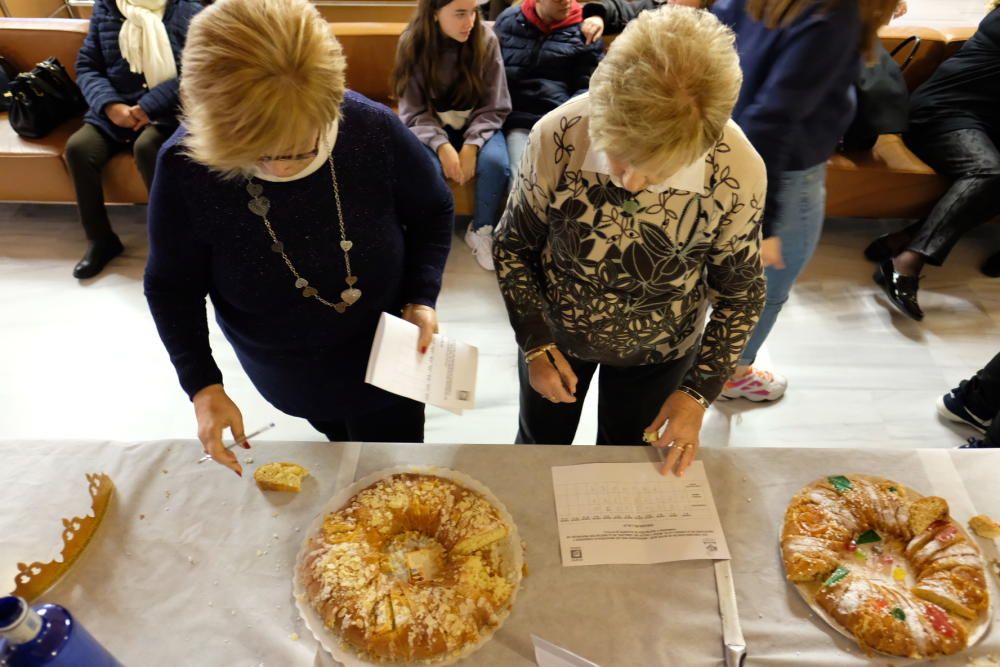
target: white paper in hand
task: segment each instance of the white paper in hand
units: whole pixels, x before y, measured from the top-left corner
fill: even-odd
[[[374,339],[367,369],[366,382],[392,393],[445,409],[457,414],[474,407],[478,359],[478,348],[455,341],[438,334],[434,335],[427,352],[421,355],[418,349],[419,327],[402,319],[383,312]]]
[[[536,662],[539,667],[600,667],[600,666],[573,653],[535,635],[531,635],[534,646]]]

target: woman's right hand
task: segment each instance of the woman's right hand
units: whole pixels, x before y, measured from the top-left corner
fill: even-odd
[[[445,177],[460,184],[464,182],[464,177],[458,153],[454,147],[449,143],[444,143],[437,151]]]
[[[232,470],[242,478],[242,467],[234,454],[222,444],[223,430],[228,427],[234,440],[241,440],[245,434],[242,415],[238,408],[225,392],[222,384],[214,384],[204,388],[195,394],[192,400],[198,425],[198,437],[203,445],[205,453],[210,455],[214,461]],[[242,447],[249,449],[251,444],[245,443]]]
[[[577,386],[578,379],[568,361],[557,348],[553,348],[546,354],[541,354],[530,362],[528,366],[530,384],[533,389],[552,403],[576,403],[575,393]]]
[[[131,113],[131,108],[127,105],[123,103],[113,103],[106,106],[104,111],[108,118],[117,126],[127,129],[136,129],[137,121]]]

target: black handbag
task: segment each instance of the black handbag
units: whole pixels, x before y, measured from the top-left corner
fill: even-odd
[[[15,77],[17,73],[8,60],[0,55],[0,112],[5,112],[9,110],[12,96],[8,89],[10,81]]]
[[[875,144],[880,134],[891,134],[904,132],[908,127],[909,103],[909,92],[903,73],[918,51],[921,43],[919,36],[913,35],[900,42],[890,54],[880,43],[876,43],[877,62],[863,68],[855,84],[857,95],[857,108],[855,117],[843,138],[843,148],[847,151],[870,150]],[[910,51],[902,64],[897,63],[894,57],[910,44]]]
[[[18,135],[27,138],[36,139],[44,137],[64,122],[80,114],[87,106],[80,90],[57,58],[50,58],[38,64],[31,72],[18,74],[9,85],[12,96],[9,118],[11,126]]]

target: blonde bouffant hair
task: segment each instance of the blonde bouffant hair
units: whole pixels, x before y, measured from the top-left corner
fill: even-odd
[[[735,105],[743,81],[733,33],[708,12],[681,6],[666,6],[654,11],[643,11],[612,44],[606,56],[590,78],[590,139],[596,148],[634,166],[659,171],[669,167],[677,169],[691,163],[710,149],[720,138]]]
[[[308,0],[220,0],[199,13],[191,23],[183,56],[180,90],[184,121],[189,133],[183,144],[190,157],[229,178],[248,174],[261,155],[279,153],[301,143],[310,132],[323,131],[340,116],[345,87],[346,60],[327,23]]]

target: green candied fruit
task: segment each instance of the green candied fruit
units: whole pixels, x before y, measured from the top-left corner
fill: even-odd
[[[850,571],[846,566],[839,566],[829,577],[823,584],[824,587],[829,587],[834,585],[846,577]]]
[[[832,476],[827,478],[829,483],[834,487],[837,492],[842,493],[851,490],[853,486],[850,480],[844,476],[840,475],[838,476]]]
[[[893,493],[896,494],[898,494],[898,490],[896,486],[890,486],[888,490]]]
[[[905,621],[906,617],[905,613],[900,607],[896,607],[892,609],[892,616],[898,620]]]
[[[880,542],[881,538],[879,534],[873,530],[868,530],[857,537],[855,541],[858,545]]]

